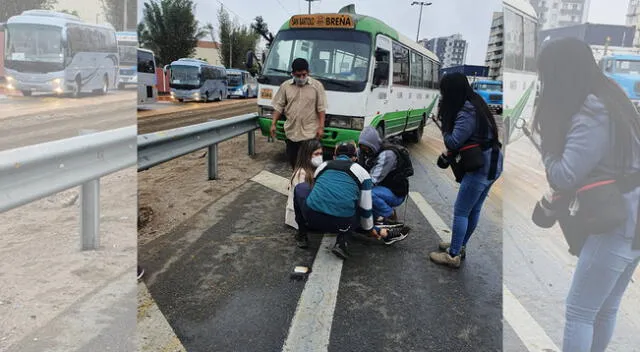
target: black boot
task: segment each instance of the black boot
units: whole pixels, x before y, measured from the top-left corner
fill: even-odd
[[[308,248],[308,237],[306,233],[299,231],[298,231],[295,237],[296,243],[298,247],[304,249]]]
[[[348,232],[340,232],[337,236],[336,242],[332,250],[333,253],[338,257],[344,260],[348,259],[350,255],[348,249]]]

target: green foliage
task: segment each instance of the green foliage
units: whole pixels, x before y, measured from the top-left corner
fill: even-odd
[[[138,26],[138,39],[142,47],[153,51],[158,58],[162,66],[181,58],[193,57],[198,41],[207,35],[206,29],[200,28],[194,14],[196,6],[192,0],[152,0],[144,3],[143,20]]]
[[[0,0],[0,22],[6,22],[10,17],[21,14],[23,11],[36,9],[51,10],[57,4],[57,0]]]
[[[245,63],[248,50],[254,52],[259,39],[259,34],[255,32],[252,28],[231,21],[230,17],[227,11],[221,6],[218,15],[219,22],[220,50],[221,59],[225,67],[230,68],[246,69]]]

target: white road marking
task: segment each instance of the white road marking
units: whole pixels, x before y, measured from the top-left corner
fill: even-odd
[[[282,350],[289,352],[305,351],[312,352],[321,352],[328,351],[330,340],[331,329],[337,298],[343,262],[327,250],[332,247],[336,236],[328,235],[323,236],[320,248],[313,263],[312,271],[308,278],[300,298],[286,339]],[[285,178],[267,171],[262,171],[251,180],[284,195],[288,195],[287,189],[289,180]]]
[[[542,351],[551,352],[560,350],[553,342],[543,329],[505,285],[503,285],[503,315],[507,322],[513,329],[530,352],[538,352]],[[444,241],[443,233],[447,233],[446,237],[449,242],[451,232],[446,224],[424,198],[420,193],[414,192],[410,192],[410,196],[420,211],[434,229],[442,241]]]

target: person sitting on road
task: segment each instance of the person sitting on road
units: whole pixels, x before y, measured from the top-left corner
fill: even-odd
[[[381,238],[387,243],[393,243],[395,237],[400,236],[400,231],[394,231],[374,226],[371,205],[371,190],[373,186],[370,176],[357,162],[357,148],[354,141],[341,143],[336,146],[334,160],[322,163],[315,172],[315,182],[313,187],[305,182],[296,186],[294,192],[294,206],[296,218],[299,228],[296,237],[298,248],[308,248],[308,232],[312,230],[322,232],[337,233],[336,243],[331,251],[338,257],[345,259],[349,258],[348,241],[352,231],[357,228],[359,222],[362,229],[374,237]]]
[[[294,190],[297,185],[303,182],[305,182],[312,186],[314,182],[314,175],[316,168],[323,163],[323,151],[322,144],[316,139],[305,141],[301,144],[295,170],[289,183],[289,192],[286,209],[285,219],[285,223],[293,228],[298,229],[298,226],[295,219],[294,200]]]
[[[401,147],[388,143],[383,143],[377,131],[371,126],[367,126],[362,131],[359,138],[359,145],[361,153],[361,162],[364,167],[370,174],[374,186],[372,190],[373,216],[377,225],[388,224],[397,224],[397,219],[394,208],[402,204],[406,199],[409,189],[408,177],[404,171],[407,166],[411,169],[411,162],[409,158],[404,158],[401,152]],[[400,240],[405,238],[397,238]]]

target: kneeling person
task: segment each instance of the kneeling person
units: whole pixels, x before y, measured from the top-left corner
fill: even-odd
[[[408,177],[414,173],[408,153],[404,153],[403,147],[382,141],[376,130],[370,126],[366,126],[360,134],[359,140],[361,155],[361,162],[370,175],[374,186],[372,190],[372,209],[376,224],[398,224],[394,208],[400,206],[406,199],[409,189]]]
[[[357,162],[357,149],[354,142],[343,142],[336,147],[334,160],[325,162],[318,167],[315,173],[315,182],[313,188],[307,183],[302,183],[296,186],[294,193],[294,208],[299,229],[296,238],[299,247],[304,248],[308,246],[308,231],[316,231],[337,233],[336,243],[332,251],[338,256],[344,259],[348,258],[348,238],[353,230],[359,226],[371,235],[382,239],[386,242],[392,241],[396,236],[404,236],[398,231],[391,231],[381,230],[374,225],[371,207],[371,190],[373,185],[369,175]]]

